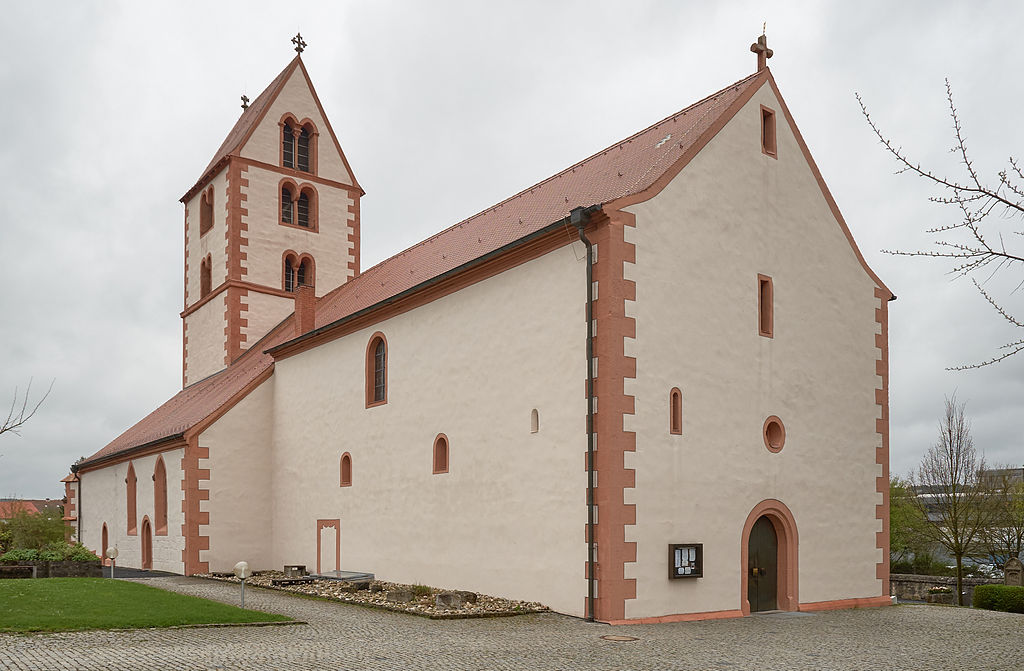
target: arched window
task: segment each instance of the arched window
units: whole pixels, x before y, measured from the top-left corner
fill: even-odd
[[[344,487],[347,486],[351,486],[352,482],[352,463],[350,454],[346,452],[342,455],[340,463],[340,486]]]
[[[200,224],[199,228],[201,236],[210,230],[213,224],[213,190],[212,187],[203,193],[200,199]]]
[[[382,333],[377,333],[372,336],[368,345],[366,357],[366,407],[387,403],[387,344]]]
[[[533,409],[531,412],[531,433],[539,433],[539,413],[537,409]]]
[[[670,434],[682,435],[682,395],[679,388],[673,388],[670,392]]]
[[[105,521],[102,526],[101,539],[101,560],[103,566],[109,565],[109,560],[107,557],[107,550],[109,546],[108,535],[108,529]]]
[[[310,172],[310,148],[311,132],[305,127],[303,127],[298,137],[297,148],[296,166],[299,171]]]
[[[126,479],[126,509],[127,513],[126,526],[128,535],[137,535],[137,479],[132,462],[129,463]]]
[[[311,203],[311,199],[307,191],[301,191],[297,203],[297,211],[296,224],[310,229],[312,220]]]
[[[294,155],[295,138],[293,128],[289,122],[285,122],[283,126],[282,135],[282,166],[289,168],[295,168]]]
[[[158,456],[153,475],[154,489],[154,523],[156,535],[167,535],[168,519],[168,508],[167,485],[166,469],[162,457]]]
[[[296,286],[313,286],[313,276],[310,259],[306,258],[301,261],[298,265],[296,275]]]
[[[207,257],[202,260],[200,270],[200,297],[204,297],[211,292],[212,259],[209,254]]]
[[[281,192],[281,222],[285,224],[294,224],[294,204],[291,191],[287,186],[283,186]]]
[[[449,446],[447,437],[443,434],[438,434],[434,441],[433,452],[433,474],[447,473],[449,469]]]
[[[291,255],[287,255],[284,260],[284,272],[283,287],[286,292],[293,292],[296,287],[296,275],[297,265],[295,257]]]

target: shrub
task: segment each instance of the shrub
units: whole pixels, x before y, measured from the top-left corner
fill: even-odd
[[[416,584],[412,588],[414,595],[418,597],[425,596],[432,594],[431,588],[427,586]]]
[[[9,562],[38,561],[39,559],[39,551],[35,549],[14,549],[16,550],[11,550],[1,556],[0,557],[0,561]]]
[[[1024,613],[1024,587],[1003,585],[979,585],[974,589],[973,607],[978,608],[1016,613]]]
[[[12,550],[0,556],[0,562],[48,561],[71,561],[84,562],[99,561],[99,557],[80,544],[69,545],[62,542],[55,542],[47,545],[43,550],[31,549],[22,549]]]

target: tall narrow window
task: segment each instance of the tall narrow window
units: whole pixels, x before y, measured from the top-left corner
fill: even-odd
[[[771,277],[759,274],[758,277],[758,323],[759,335],[770,338],[773,338],[773,285]]]
[[[287,187],[282,187],[281,196],[281,222],[287,224],[294,224],[294,205],[291,190]]]
[[[213,220],[213,191],[212,187],[203,193],[200,199],[200,237],[212,228]]]
[[[761,105],[761,135],[762,149],[763,153],[773,157],[777,157],[776,124],[774,111]]]
[[[295,139],[292,127],[287,121],[283,126],[282,137],[282,166],[289,168],[295,168],[294,155],[294,151]]]
[[[447,437],[443,434],[439,434],[434,441],[433,452],[433,474],[447,473],[449,470],[449,446]]]
[[[311,219],[310,214],[310,199],[307,193],[301,191],[297,203],[297,225],[309,228]]]
[[[209,254],[207,257],[202,260],[200,270],[200,296],[203,297],[210,293],[211,289],[212,260]]]
[[[366,374],[366,407],[387,403],[387,344],[382,334],[376,333],[370,340],[367,351]]]
[[[284,259],[284,290],[287,292],[291,292],[295,290],[296,270],[293,257],[289,256]]]
[[[133,465],[130,461],[129,463],[126,479],[126,509],[127,513],[126,526],[128,535],[137,535],[137,479]]]
[[[682,435],[682,395],[679,388],[673,388],[670,392],[670,434]]]
[[[351,486],[352,482],[352,463],[350,454],[346,452],[342,456],[340,464],[340,486],[344,487],[347,486]]]
[[[310,172],[310,133],[308,129],[302,128],[298,138],[297,147],[297,169],[306,172]]]
[[[537,409],[533,409],[531,412],[531,433],[539,433],[539,413]]]
[[[107,550],[109,546],[108,535],[108,529],[105,521],[102,526],[101,545],[101,558],[103,566],[109,565],[109,560],[107,557]]]
[[[158,457],[154,471],[153,479],[154,485],[154,509],[155,535],[167,535],[168,519],[167,479],[165,466],[162,457]]]

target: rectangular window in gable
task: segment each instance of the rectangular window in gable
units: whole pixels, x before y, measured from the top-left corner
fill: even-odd
[[[758,329],[759,335],[773,339],[773,285],[771,277],[764,275],[758,274]]]
[[[761,106],[761,133],[762,153],[777,159],[777,148],[776,129],[775,112],[769,108]]]

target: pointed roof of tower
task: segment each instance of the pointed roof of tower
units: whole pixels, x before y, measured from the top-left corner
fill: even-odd
[[[202,173],[199,179],[181,198],[181,202],[185,201],[207,181],[230,156],[237,156],[247,141],[251,136],[296,69],[300,69],[316,104],[327,125],[327,131],[336,147],[354,186],[362,191],[341,148],[336,136],[325,113],[302,61],[298,53],[289,63],[271,82],[255,100],[248,104]]]

